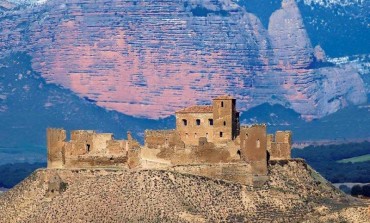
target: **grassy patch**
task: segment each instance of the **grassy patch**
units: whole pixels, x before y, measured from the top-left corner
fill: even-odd
[[[354,163],[365,162],[370,161],[370,154],[366,154],[368,155],[364,155],[350,158],[346,159],[343,159],[336,162],[340,163],[350,163],[348,162]]]

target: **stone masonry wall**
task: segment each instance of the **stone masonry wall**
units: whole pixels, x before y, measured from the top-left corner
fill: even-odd
[[[210,121],[211,119],[213,123],[213,114],[211,113],[176,113],[176,130],[180,135],[181,139],[185,144],[190,145],[198,145],[199,139],[201,137],[206,137],[209,142],[213,142],[213,125],[211,125]],[[196,121],[199,120],[199,123]],[[185,125],[184,120],[186,123]]]
[[[58,168],[62,166],[63,164],[64,147],[66,136],[66,131],[62,129],[54,129],[48,128],[47,131],[47,138],[48,158],[48,168]]]
[[[184,142],[182,141],[179,133],[175,130],[146,130],[145,133],[145,146],[152,149],[167,148],[184,148],[185,146]]]
[[[254,125],[249,127],[241,127],[240,132],[240,149],[241,157],[244,161],[252,163],[252,169],[255,174],[259,174],[266,175],[267,173],[267,144],[266,125]]]
[[[267,147],[270,157],[271,160],[288,159],[292,158],[291,157],[291,153],[292,139],[291,141],[292,136],[292,132],[290,131],[277,131],[275,135],[275,140],[273,135],[269,135],[268,138],[267,143]]]
[[[223,100],[222,99],[218,100],[214,99],[213,102],[213,114],[214,122],[213,133],[214,131],[213,141],[216,143],[226,143],[229,141],[233,140],[235,137],[235,131],[236,129],[234,125],[233,114],[234,111],[235,113],[235,100],[230,99],[226,100],[227,99]]]

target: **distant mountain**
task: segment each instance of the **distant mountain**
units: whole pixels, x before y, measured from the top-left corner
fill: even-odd
[[[353,1],[331,0],[297,0],[301,16],[308,35],[313,46],[320,45],[329,57],[339,57],[365,54],[369,54],[370,50],[370,44],[368,40],[370,33],[368,25],[370,21],[370,1]],[[269,20],[272,13],[280,8],[282,0],[271,0],[267,1],[251,0],[238,0],[238,4],[244,7],[247,11],[256,15],[261,21],[264,26],[268,27]]]
[[[154,120],[135,118],[113,111],[108,111],[96,105],[91,101],[77,97],[74,93],[53,84],[47,84],[43,78],[33,71],[31,66],[30,57],[24,54],[14,54],[6,58],[0,60],[0,134],[1,147],[0,148],[0,163],[15,162],[27,162],[44,161],[46,156],[46,128],[51,127],[55,127],[64,128],[68,130],[79,129],[90,129],[102,132],[111,132],[115,134],[116,138],[126,138],[126,131],[131,131],[134,137],[142,142],[143,138],[143,133],[145,129],[167,128],[174,128],[174,122],[172,117],[160,120]]]
[[[370,105],[369,101],[366,105],[358,106],[352,106],[344,109],[320,119],[307,122],[301,118],[301,115],[290,109],[287,109],[280,105],[274,105],[264,104],[251,109],[242,113],[240,119],[243,124],[266,123],[268,131],[272,133],[278,130],[293,130],[293,141],[297,142],[308,141],[334,141],[334,140],[342,142],[354,140],[362,140],[370,138],[369,132],[370,120]]]
[[[274,1],[224,1],[218,0],[204,1],[182,0],[169,1],[135,0],[99,1],[74,0],[68,1],[50,0],[42,4],[18,7],[0,15],[0,57],[13,52],[26,52],[31,58],[31,67],[50,83],[55,83],[69,89],[81,97],[85,97],[99,106],[133,116],[155,118],[168,116],[178,109],[191,104],[203,104],[215,95],[230,94],[237,96],[240,109],[246,110],[264,103],[279,104],[294,110],[308,120],[323,117],[352,104],[357,105],[367,102],[367,92],[357,64],[348,63],[339,65],[326,61],[325,53],[332,57],[345,54],[336,51],[340,49],[346,50],[355,37],[346,37],[347,34],[358,34],[357,28],[367,28],[359,25],[342,34],[337,23],[332,30],[329,24],[322,33],[313,31],[323,27],[316,20],[328,13],[327,9],[314,6],[315,10],[309,11],[306,4],[292,0]],[[368,53],[367,47],[357,47],[365,44],[363,35],[358,37],[359,42],[352,44],[355,49],[349,53]],[[322,40],[326,34],[334,40]],[[335,21],[328,18],[326,23],[331,24]],[[337,40],[343,42],[347,47],[342,47]]]

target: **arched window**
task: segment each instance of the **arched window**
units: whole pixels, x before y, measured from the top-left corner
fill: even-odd
[[[196,119],[196,124],[198,127],[201,123],[200,119]]]
[[[226,126],[226,121],[225,122],[224,120],[223,125]]]
[[[259,148],[260,148],[260,140],[258,138],[256,142],[256,147]]]
[[[209,119],[208,122],[209,120],[209,125],[212,126],[213,126],[213,119]]]
[[[183,125],[186,126],[187,126],[187,120],[186,119],[182,119]]]

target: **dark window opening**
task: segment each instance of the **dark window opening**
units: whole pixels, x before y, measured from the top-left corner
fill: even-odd
[[[222,100],[221,105],[221,107],[224,107],[224,102]]]
[[[223,132],[220,132],[220,138],[223,137]]]
[[[187,120],[185,119],[182,120],[184,126],[187,126]]]
[[[225,122],[224,120],[223,125],[226,126],[226,121]]]
[[[213,123],[213,119],[209,119],[209,125],[211,125],[212,127]]]
[[[200,119],[196,119],[196,125],[198,125],[199,126],[201,122]]]
[[[87,153],[88,152],[90,152],[90,144],[86,144]]]
[[[239,157],[240,158],[241,157],[241,153],[239,149],[237,152],[237,154]]]

